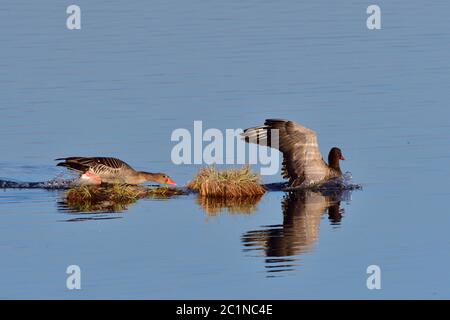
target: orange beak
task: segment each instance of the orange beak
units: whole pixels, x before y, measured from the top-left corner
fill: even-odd
[[[340,157],[340,160],[346,160],[344,156],[342,154]]]
[[[171,178],[167,178],[165,182],[167,184],[175,186],[177,185]]]

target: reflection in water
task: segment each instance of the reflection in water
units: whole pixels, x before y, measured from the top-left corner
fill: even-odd
[[[132,205],[142,199],[166,200],[175,196],[188,194],[185,190],[181,189],[168,188],[164,187],[155,187],[151,188],[139,186],[125,185],[106,185],[104,186],[84,186],[72,188],[65,192],[63,196],[58,203],[58,210],[67,213],[115,213],[125,211]]]
[[[272,277],[276,273],[290,271],[294,271],[299,264],[298,255],[309,252],[313,249],[313,246],[319,237],[319,232],[321,217],[323,213],[327,212],[329,220],[333,224],[340,224],[344,210],[340,208],[340,201],[348,198],[351,191],[335,191],[331,193],[307,191],[298,191],[300,192],[290,193],[285,196],[282,202],[283,220],[283,224],[263,226],[263,229],[246,232],[241,238],[244,247],[244,252],[257,252],[262,254],[266,257],[265,262],[265,267]]]
[[[214,216],[226,210],[232,214],[251,214],[257,210],[257,204],[261,201],[262,196],[246,197],[230,198],[214,197],[207,197],[199,195],[196,201],[209,216]]]
[[[113,220],[123,218],[119,216],[114,217],[108,216],[104,217],[95,215],[96,216],[91,216],[91,214],[88,215],[90,216],[85,217],[81,217],[63,220],[65,222],[81,222],[88,221],[107,220]]]
[[[94,202],[87,202],[83,204],[70,202],[64,195],[63,197],[58,203],[58,211],[66,213],[117,213],[122,212],[128,210],[129,206],[135,203],[137,201],[117,202],[105,201],[93,203]]]

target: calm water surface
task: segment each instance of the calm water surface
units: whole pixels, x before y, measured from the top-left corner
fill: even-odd
[[[296,298],[450,298],[449,209],[450,112],[448,107],[450,75],[450,26],[448,1],[434,1],[432,6],[424,1],[376,1],[382,10],[382,30],[369,31],[365,25],[367,3],[354,0],[332,3],[325,1],[226,1],[140,1],[111,5],[109,1],[76,1],[82,9],[82,30],[70,31],[65,28],[67,2],[14,0],[3,3],[0,12],[0,177],[25,181],[44,181],[65,172],[54,166],[53,158],[74,155],[109,155],[122,158],[138,169],[168,172],[181,186],[191,179],[199,166],[174,166],[170,158],[172,131],[177,128],[192,129],[194,120],[202,120],[205,128],[243,128],[259,124],[267,117],[281,117],[295,120],[317,131],[323,154],[336,145],[341,147],[347,160],[343,165],[364,188],[339,201],[316,193],[293,197],[281,192],[268,192],[259,203],[243,209],[212,207],[191,195],[168,200],[142,200],[118,213],[69,213],[61,204],[63,191],[0,189],[0,298]],[[75,263],[82,269],[82,291],[66,290],[66,267]],[[382,269],[382,291],[366,289],[366,268],[374,263]],[[263,178],[267,182],[281,181],[278,175]]]

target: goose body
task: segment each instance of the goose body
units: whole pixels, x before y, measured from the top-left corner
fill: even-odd
[[[110,157],[68,157],[66,158],[60,158],[55,160],[62,161],[58,163],[57,166],[61,166],[80,173],[80,183],[85,184],[99,184],[103,183],[116,184],[128,184],[135,185],[147,182],[156,182],[162,184],[166,184],[177,185],[170,177],[163,173],[152,173],[134,170],[132,167],[125,162],[119,159]]]
[[[291,187],[306,187],[314,185],[336,177],[342,176],[339,161],[344,159],[341,150],[335,147],[330,150],[328,158],[328,164],[323,160],[317,140],[317,136],[315,132],[293,121],[278,119],[267,119],[263,125],[244,130],[242,135],[246,142],[253,143],[276,148],[283,154],[282,173],[283,177],[288,179]],[[271,146],[271,136],[276,133],[272,130],[277,130],[279,141],[278,145]]]

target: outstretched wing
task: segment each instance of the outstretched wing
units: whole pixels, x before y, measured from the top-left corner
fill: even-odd
[[[119,159],[108,157],[70,157],[66,158],[60,158],[54,160],[65,160],[57,164],[57,166],[60,166],[83,173],[84,173],[90,170],[91,171],[98,175],[107,174],[112,174],[117,173],[124,170],[132,169],[128,164],[123,161]]]
[[[264,125],[244,130],[243,136],[248,143],[254,143],[279,149],[283,155],[283,164],[282,173],[284,178],[288,178],[291,186],[298,186],[306,180],[309,184],[322,179],[327,175],[328,168],[322,157],[317,141],[317,137],[315,132],[299,124],[292,121],[279,119],[266,119]],[[278,130],[278,138],[279,136],[278,146],[273,144],[271,140],[274,132],[270,130]]]

